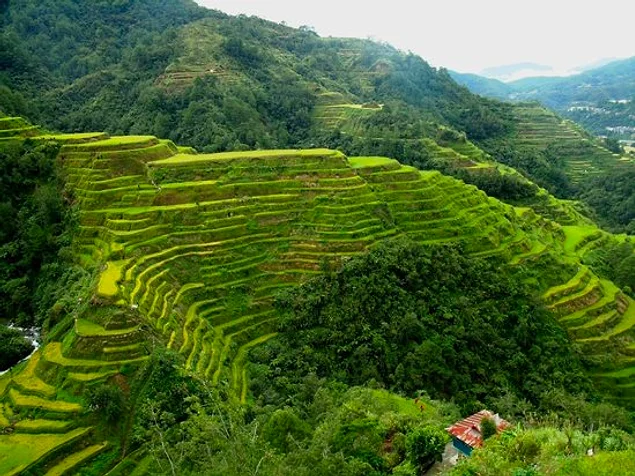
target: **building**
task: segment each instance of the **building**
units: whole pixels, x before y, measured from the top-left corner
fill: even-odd
[[[454,447],[461,453],[469,457],[473,449],[483,446],[483,436],[481,430],[481,424],[482,420],[487,418],[493,420],[496,426],[497,432],[500,432],[510,426],[509,422],[501,418],[498,414],[494,414],[487,410],[482,410],[457,423],[446,429],[452,437]]]

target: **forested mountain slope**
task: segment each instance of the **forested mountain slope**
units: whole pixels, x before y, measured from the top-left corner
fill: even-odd
[[[465,75],[451,72],[453,78],[470,89],[474,93],[489,97],[519,101],[535,100],[582,125],[596,135],[606,135],[629,139],[635,132],[635,120],[633,116],[635,104],[635,58],[615,61],[607,65],[568,77],[546,77],[528,78],[506,83],[474,75]]]
[[[249,397],[249,352],[276,336],[281,309],[274,306],[277,292],[295,287],[390,238],[401,236],[425,245],[457,244],[473,259],[485,258],[520,271],[580,346],[591,376],[623,404],[631,402],[632,330],[635,325],[635,303],[611,281],[599,278],[580,258],[603,243],[626,240],[606,234],[593,227],[561,226],[525,209],[511,207],[470,186],[434,171],[423,172],[390,159],[374,157],[348,158],[339,152],[326,150],[280,150],[202,154],[150,136],[110,137],[104,133],[46,135],[23,123],[4,132],[4,146],[26,141],[61,145],[57,162],[79,212],[72,252],[84,269],[92,270],[94,278],[81,281],[79,296],[61,299],[45,323],[47,344],[25,365],[0,379],[3,398],[3,421],[18,433],[11,439],[0,438],[0,443],[21,456],[3,462],[9,472],[28,461],[30,471],[79,465],[102,453],[108,462],[130,443],[114,441],[86,410],[110,407],[93,395],[106,381],[130,389],[130,406],[143,388],[136,387],[152,371],[155,348],[165,346],[181,355],[184,370],[222,389],[229,397],[245,403]],[[124,441],[132,419],[120,429]],[[411,380],[406,372],[399,386]],[[18,119],[6,120],[6,124],[20,124]],[[24,455],[36,444],[38,451]]]
[[[633,195],[623,187],[617,195],[606,190],[600,197],[586,193],[587,188],[568,183],[566,158],[553,158],[550,150],[513,141],[523,131],[523,120],[510,105],[483,99],[458,86],[445,70],[433,69],[419,57],[367,40],[321,38],[308,29],[294,29],[252,17],[234,17],[201,8],[188,1],[66,2],[13,0],[2,11],[3,72],[0,76],[0,109],[8,113],[25,115],[51,129],[69,132],[99,130],[120,134],[152,134],[210,152],[259,148],[308,147],[339,148],[348,154],[397,154],[403,162],[421,167],[435,167],[421,143],[422,138],[442,139],[448,128],[465,134],[498,161],[510,165],[560,198],[581,198],[594,208],[603,225],[614,231],[627,230],[631,219],[611,212],[617,202],[621,208]],[[482,175],[471,178],[463,171],[458,175],[504,200],[532,193],[508,177],[495,176],[487,185]],[[598,150],[578,148],[572,160],[584,162]],[[602,199],[610,196],[610,206]]]
[[[418,57],[368,40],[321,38],[307,28],[294,29],[255,18],[231,17],[184,0],[11,1],[1,4],[0,109],[12,116],[0,116],[0,161],[12,172],[2,177],[0,245],[5,261],[0,269],[0,310],[42,327],[44,344],[31,358],[0,377],[0,474],[351,474],[418,474],[428,469],[445,443],[444,426],[486,405],[527,426],[572,424],[576,429],[553,430],[557,462],[547,440],[519,428],[505,437],[523,456],[504,467],[533,472],[543,462],[557,475],[580,463],[590,440],[602,455],[628,457],[633,426],[635,314],[632,237],[604,232],[589,217],[590,211],[574,201],[587,174],[605,181],[607,168],[630,167],[576,127],[532,104],[515,107],[475,96]],[[628,183],[607,200],[627,210]],[[587,200],[606,205],[602,191]],[[627,213],[616,220],[623,228],[631,220]]]
[[[13,65],[3,82],[23,95],[35,112],[32,119],[46,126],[66,130],[106,130],[110,132],[155,134],[212,151],[256,146],[277,147],[296,144],[307,137],[312,108],[321,92],[339,92],[359,103],[396,101],[416,108],[428,119],[445,122],[476,135],[503,132],[508,125],[497,111],[498,106],[473,95],[453,82],[445,72],[434,70],[417,56],[404,54],[391,47],[364,40],[320,38],[311,31],[294,29],[255,18],[233,17],[199,7],[187,0],[106,2],[70,2],[13,0],[7,4],[2,17],[5,62]]]

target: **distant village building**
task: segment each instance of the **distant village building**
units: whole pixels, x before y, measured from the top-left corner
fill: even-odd
[[[510,423],[503,419],[498,415],[487,410],[483,410],[457,423],[446,429],[452,437],[454,447],[461,453],[469,457],[474,448],[480,448],[483,444],[483,435],[481,431],[481,423],[483,419],[491,419],[496,425],[497,432],[500,432],[509,427]]]

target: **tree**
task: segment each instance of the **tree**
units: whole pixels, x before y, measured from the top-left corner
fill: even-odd
[[[124,413],[126,409],[125,397],[121,388],[115,385],[111,385],[103,384],[90,391],[89,396],[89,408],[94,411],[99,413],[110,423],[116,423]]]
[[[420,473],[424,472],[432,466],[437,461],[441,461],[443,452],[449,438],[445,432],[435,427],[429,426],[416,429],[408,434],[406,441],[407,456],[413,465],[417,467]]]
[[[494,420],[490,418],[483,418],[480,425],[481,435],[482,433],[483,440],[486,440],[497,433],[497,428],[496,424]]]
[[[13,329],[0,325],[0,371],[8,369],[24,358],[29,355],[33,348],[31,344],[17,329]]]
[[[282,453],[286,453],[290,451],[294,444],[305,439],[311,435],[311,430],[308,424],[300,419],[291,409],[281,409],[273,413],[263,428],[263,438],[273,447]]]

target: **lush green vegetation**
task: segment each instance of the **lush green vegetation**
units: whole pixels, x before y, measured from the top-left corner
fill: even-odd
[[[534,105],[513,106],[478,98],[417,57],[371,41],[321,38],[311,31],[205,10],[186,0],[93,2],[15,0],[0,7],[0,108],[7,113],[29,115],[53,130],[107,131],[58,134],[44,131],[18,117],[0,117],[1,213],[0,317],[43,324],[45,342],[41,351],[0,378],[0,472],[106,474],[420,474],[438,460],[447,438],[442,428],[485,405],[522,425],[513,435],[490,437],[482,453],[457,471],[480,472],[489,464],[504,471],[588,470],[580,448],[597,439],[598,460],[629,455],[631,423],[635,307],[632,298],[632,241],[600,230],[570,203],[551,196],[578,197],[588,180],[600,180],[611,167],[628,171],[630,166],[573,125]],[[591,200],[601,214],[628,213],[628,183],[618,180]],[[17,361],[23,342],[4,340]],[[540,431],[553,435],[554,444],[530,436]],[[561,445],[563,434],[576,443]]]
[[[610,229],[622,230],[630,234],[635,234],[635,169],[627,172],[616,170],[606,175],[595,178],[588,186],[584,192],[583,198],[597,211],[599,221]]]
[[[355,103],[392,103],[396,119],[401,108],[409,111],[409,115],[450,124],[478,139],[506,132],[509,126],[500,114],[501,105],[480,98],[457,86],[446,72],[433,69],[417,56],[407,55],[385,45],[359,40],[323,39],[307,29],[293,29],[254,18],[232,17],[198,7],[188,0],[140,1],[77,5],[72,2],[18,0],[10,2],[2,13],[4,62],[8,67],[0,82],[6,86],[0,107],[8,113],[28,114],[30,119],[61,130],[105,130],[112,133],[150,133],[209,151],[280,147],[316,143],[312,133],[313,111],[324,93],[336,93]]]
[[[625,59],[569,77],[549,77],[527,78],[509,83],[502,83],[496,80],[467,74],[451,73],[453,78],[460,84],[464,85],[477,94],[498,99],[529,100],[537,100],[580,124],[597,135],[607,135],[627,139],[631,138],[634,132],[635,122],[632,115],[635,110],[635,82],[632,77],[635,70],[635,58]]]
[[[531,299],[532,292],[500,264],[471,258],[452,247],[426,247],[407,241],[397,241],[380,245],[366,255],[346,263],[340,271],[311,281],[280,298],[279,305],[282,312],[281,332],[272,366],[289,376],[313,373],[319,376],[332,376],[351,385],[358,385],[373,381],[388,388],[413,394],[417,389],[426,389],[434,398],[452,399],[469,410],[478,408],[482,402],[490,404],[498,398],[510,395],[539,405],[542,395],[555,389],[578,393],[588,389],[582,368],[565,334],[551,316]]]
[[[526,208],[510,207],[455,179],[376,156],[348,158],[340,152],[324,149],[198,154],[150,136],[110,137],[105,134],[43,134],[15,117],[3,120],[12,138],[7,144],[22,143],[25,128],[31,136],[25,144],[59,143],[59,171],[79,213],[69,255],[80,261],[86,270],[69,274],[64,288],[52,294],[46,346],[28,362],[0,381],[0,399],[6,412],[3,425],[28,435],[51,431],[79,438],[73,449],[64,445],[29,462],[30,471],[61,471],[89,464],[99,475],[115,465],[122,454],[131,454],[116,467],[153,471],[198,471],[196,464],[232,469],[286,451],[271,461],[272,472],[303,459],[312,470],[329,445],[328,468],[352,466],[352,474],[397,470],[409,474],[437,460],[440,441],[435,432],[445,424],[421,422],[403,426],[375,421],[327,426],[341,436],[324,438],[304,431],[321,425],[300,405],[318,381],[333,391],[345,384],[385,386],[414,397],[420,390],[460,400],[462,413],[488,402],[509,417],[544,410],[577,425],[630,425],[626,414],[609,404],[596,405],[580,392],[592,389],[578,362],[580,357],[609,394],[631,369],[626,340],[635,323],[635,308],[614,284],[589,271],[578,277],[580,258],[605,235],[592,225],[561,227]],[[485,283],[472,283],[483,299],[476,301],[455,281],[444,282],[453,294],[433,285],[427,292],[440,294],[417,327],[417,300],[385,301],[412,310],[405,334],[384,333],[384,327],[358,332],[386,351],[387,362],[346,378],[323,367],[320,374],[275,370],[273,350],[288,338],[276,339],[281,312],[273,305],[278,292],[306,283],[302,289],[312,289],[316,274],[333,281],[345,260],[379,246],[382,240],[402,233],[414,240],[405,249],[437,250],[459,278],[480,274]],[[512,169],[491,163],[477,147],[454,130],[438,126],[435,139],[418,140],[440,165],[460,165],[476,173],[508,175],[523,184],[530,184]],[[259,449],[238,454],[225,433],[213,448],[190,463],[179,459],[196,431],[222,423],[232,411],[238,415],[234,427]],[[434,383],[416,355],[436,346],[447,346],[480,371],[476,374],[458,360],[434,361]],[[566,335],[528,295],[547,291],[545,299],[585,351],[572,355]],[[195,399],[203,404],[220,400],[213,419],[193,420]],[[472,342],[460,329],[470,328],[479,346],[495,345],[490,355],[460,350]],[[547,210],[561,210],[574,224],[579,219],[542,190]],[[459,319],[445,338],[434,325],[436,319]],[[292,438],[307,442],[301,448],[272,427],[299,428]],[[166,345],[180,357],[150,357]],[[386,441],[396,432],[404,442],[393,451]],[[465,315],[484,325],[479,331],[458,318]],[[502,310],[523,326],[505,327]],[[402,348],[392,338],[415,332]],[[300,421],[286,414],[272,416],[289,405]],[[443,247],[419,247],[454,243],[464,254]],[[501,295],[507,304],[499,310],[492,300]],[[420,331],[423,325],[432,327],[429,342]],[[522,371],[533,379],[521,382],[517,377]],[[388,322],[400,329],[400,318]],[[197,421],[189,434],[182,429]],[[543,361],[531,351],[551,357]],[[529,311],[542,318],[528,320]],[[235,445],[247,445],[242,435]],[[608,310],[596,319],[597,309]],[[280,362],[291,355],[280,352]],[[513,351],[518,359],[505,359]]]
[[[0,267],[0,316],[21,324],[30,325],[44,320],[56,299],[56,292],[67,278],[69,263],[68,247],[71,239],[72,215],[69,206],[69,197],[62,192],[63,186],[55,166],[59,147],[52,143],[27,142],[2,147],[0,151],[0,167],[3,171],[0,181],[0,252],[3,257]]]
[[[443,136],[453,129],[465,134],[498,161],[513,167],[540,186],[562,198],[581,198],[589,205],[580,174],[595,173],[598,164],[614,162],[610,154],[548,118],[555,129],[529,127],[524,109],[481,98],[454,83],[447,71],[432,68],[420,58],[371,41],[320,38],[309,29],[294,29],[250,17],[232,17],[199,7],[187,0],[143,1],[75,5],[69,2],[19,0],[9,3],[2,16],[5,72],[0,78],[0,108],[11,114],[24,114],[49,128],[68,131],[103,130],[115,134],[152,134],[208,152],[270,148],[322,146],[341,150],[349,155],[386,155],[418,167],[442,170],[478,186],[498,198],[515,203],[519,200],[543,213],[544,201],[524,179],[506,174],[484,174],[451,165],[424,138],[448,146]],[[617,222],[601,205],[595,211],[612,230],[626,230],[624,223]],[[460,157],[459,164],[474,161],[474,157]],[[627,200],[627,195],[618,195],[615,202]]]
[[[5,370],[29,355],[33,349],[33,347],[29,341],[25,338],[19,330],[0,325],[0,371]]]
[[[528,429],[516,428],[506,432],[500,437],[489,441],[483,449],[476,450],[471,458],[463,460],[456,468],[448,473],[454,476],[515,474],[532,475],[548,474],[553,475],[573,475],[588,476],[595,475],[628,474],[635,470],[632,459],[634,454],[632,435],[613,429],[604,429],[592,432],[584,432],[571,427],[565,427],[561,429],[549,428],[540,428]],[[590,449],[592,456],[587,455]]]

